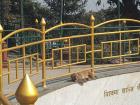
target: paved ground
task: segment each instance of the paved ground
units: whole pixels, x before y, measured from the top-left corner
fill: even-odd
[[[103,66],[99,68],[96,69],[96,73],[97,79],[100,78],[105,78],[105,77],[117,75],[124,74],[132,72],[140,72],[140,63],[136,63],[138,64],[135,64],[119,66],[111,68],[106,68]],[[48,93],[49,92],[53,91],[60,88],[73,84],[73,83],[70,78],[70,77],[67,76],[67,77],[60,78],[52,80],[49,80],[45,83],[47,83],[47,88],[45,91],[41,86],[41,84],[38,85],[38,89],[40,93],[41,96]],[[10,92],[14,92],[18,86],[18,85],[20,81],[19,82],[8,85],[7,78],[7,76],[5,76],[4,81],[4,90],[5,94],[6,94]],[[68,69],[64,68],[61,70],[62,69],[58,70],[53,70],[47,71],[47,77],[57,76],[68,72]],[[41,79],[41,71],[40,69],[38,75],[36,75],[31,78],[35,83],[40,81]],[[72,70],[72,71],[79,70],[77,69],[82,70],[83,68],[87,68],[90,66],[86,65],[77,65],[79,66],[74,66]],[[12,80],[15,79],[15,70],[11,71],[11,78]],[[10,98],[12,103],[14,104],[12,105],[19,105],[17,104],[16,103],[16,102],[14,98]],[[19,77],[22,77],[22,70],[19,70]],[[6,70],[5,71],[6,73]]]

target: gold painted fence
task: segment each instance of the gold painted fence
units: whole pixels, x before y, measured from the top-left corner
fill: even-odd
[[[140,22],[139,20],[129,19],[117,19],[111,20],[95,25],[94,24],[94,20],[95,20],[93,16],[91,16],[90,25],[87,25],[79,23],[62,23],[46,30],[46,23],[44,18],[42,18],[41,23],[41,29],[33,28],[26,28],[20,29],[10,33],[3,38],[2,32],[3,34],[3,29],[0,24],[0,93],[9,96],[16,94],[12,89],[5,94],[5,88],[14,84],[18,84],[21,79],[22,79],[27,72],[30,76],[34,76],[33,81],[37,84],[42,83],[43,88],[46,88],[46,81],[52,79],[60,77],[69,75],[75,72],[78,72],[82,70],[91,70],[94,72],[96,68],[107,67],[140,62],[135,60],[134,62],[130,61],[128,57],[136,56],[138,59],[140,46],[139,43],[139,34],[140,30],[139,28],[135,29],[130,29],[113,31],[101,32],[95,33],[96,30],[105,25],[118,22],[121,23],[133,22],[139,24]],[[31,42],[6,48],[2,48],[2,43],[6,41],[10,38],[19,33],[28,32],[31,31],[36,33],[41,36],[41,40]],[[68,36],[66,37],[53,38],[49,39],[47,38],[47,34],[57,29],[63,27],[67,27],[65,26],[70,26],[86,28],[91,31],[85,34]],[[9,53],[7,64],[9,68],[3,68],[3,53]],[[42,50],[40,52],[36,49],[32,49],[31,53],[27,53],[27,49],[32,46],[34,46],[34,48],[38,47]],[[63,43],[63,46],[55,46],[56,42]],[[117,60],[120,62],[111,64],[111,60]],[[47,49],[46,45],[47,46],[53,44],[53,47]],[[80,42],[77,45],[77,40],[81,39],[84,41]],[[18,56],[17,51],[22,52],[22,55]],[[97,62],[100,57],[101,62],[97,63]],[[110,36],[115,36],[113,40]],[[100,40],[97,44],[96,40]],[[110,62],[106,62],[109,58]],[[98,39],[100,36],[101,40]],[[122,36],[127,36],[125,38]],[[131,37],[135,35],[135,37]],[[97,56],[99,57],[97,60]],[[124,61],[127,60],[127,62]],[[15,87],[17,86],[12,86]]]

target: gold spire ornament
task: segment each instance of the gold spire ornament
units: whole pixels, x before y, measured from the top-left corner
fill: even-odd
[[[39,23],[38,19],[35,19],[35,23],[38,24]]]
[[[46,23],[45,18],[42,18],[41,21],[41,25],[44,25],[45,27]]]
[[[93,15],[91,15],[91,19],[90,17],[91,21],[92,21],[96,20],[95,19]]]
[[[35,105],[33,104],[37,101],[38,97],[38,92],[36,88],[30,79],[28,75],[27,73],[21,82],[15,94],[17,101],[22,105]]]
[[[3,28],[1,24],[0,25],[0,32],[3,32]]]

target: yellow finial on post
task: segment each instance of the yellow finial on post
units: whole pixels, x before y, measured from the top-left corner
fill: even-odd
[[[96,20],[95,19],[93,15],[91,15],[91,19],[90,17],[91,21],[92,21]]]
[[[41,25],[45,26],[46,24],[46,22],[44,18],[42,18],[41,21]]]
[[[16,96],[17,101],[22,105],[35,105],[33,104],[37,101],[38,97],[38,92],[36,88],[30,79],[27,73],[21,82],[15,94]]]
[[[39,23],[38,19],[35,19],[35,23],[38,24]]]
[[[1,24],[0,25],[0,32],[3,32],[3,28]]]

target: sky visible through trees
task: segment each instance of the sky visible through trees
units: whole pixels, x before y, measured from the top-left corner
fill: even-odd
[[[97,12],[98,11],[102,9],[107,9],[109,6],[109,4],[107,4],[107,0],[102,0],[102,3],[99,7],[97,4],[97,0],[88,0],[85,8],[87,12],[88,11],[92,10]],[[44,0],[35,0],[41,3],[42,5],[46,5],[45,4]],[[60,0],[60,1],[61,1],[62,0]]]

